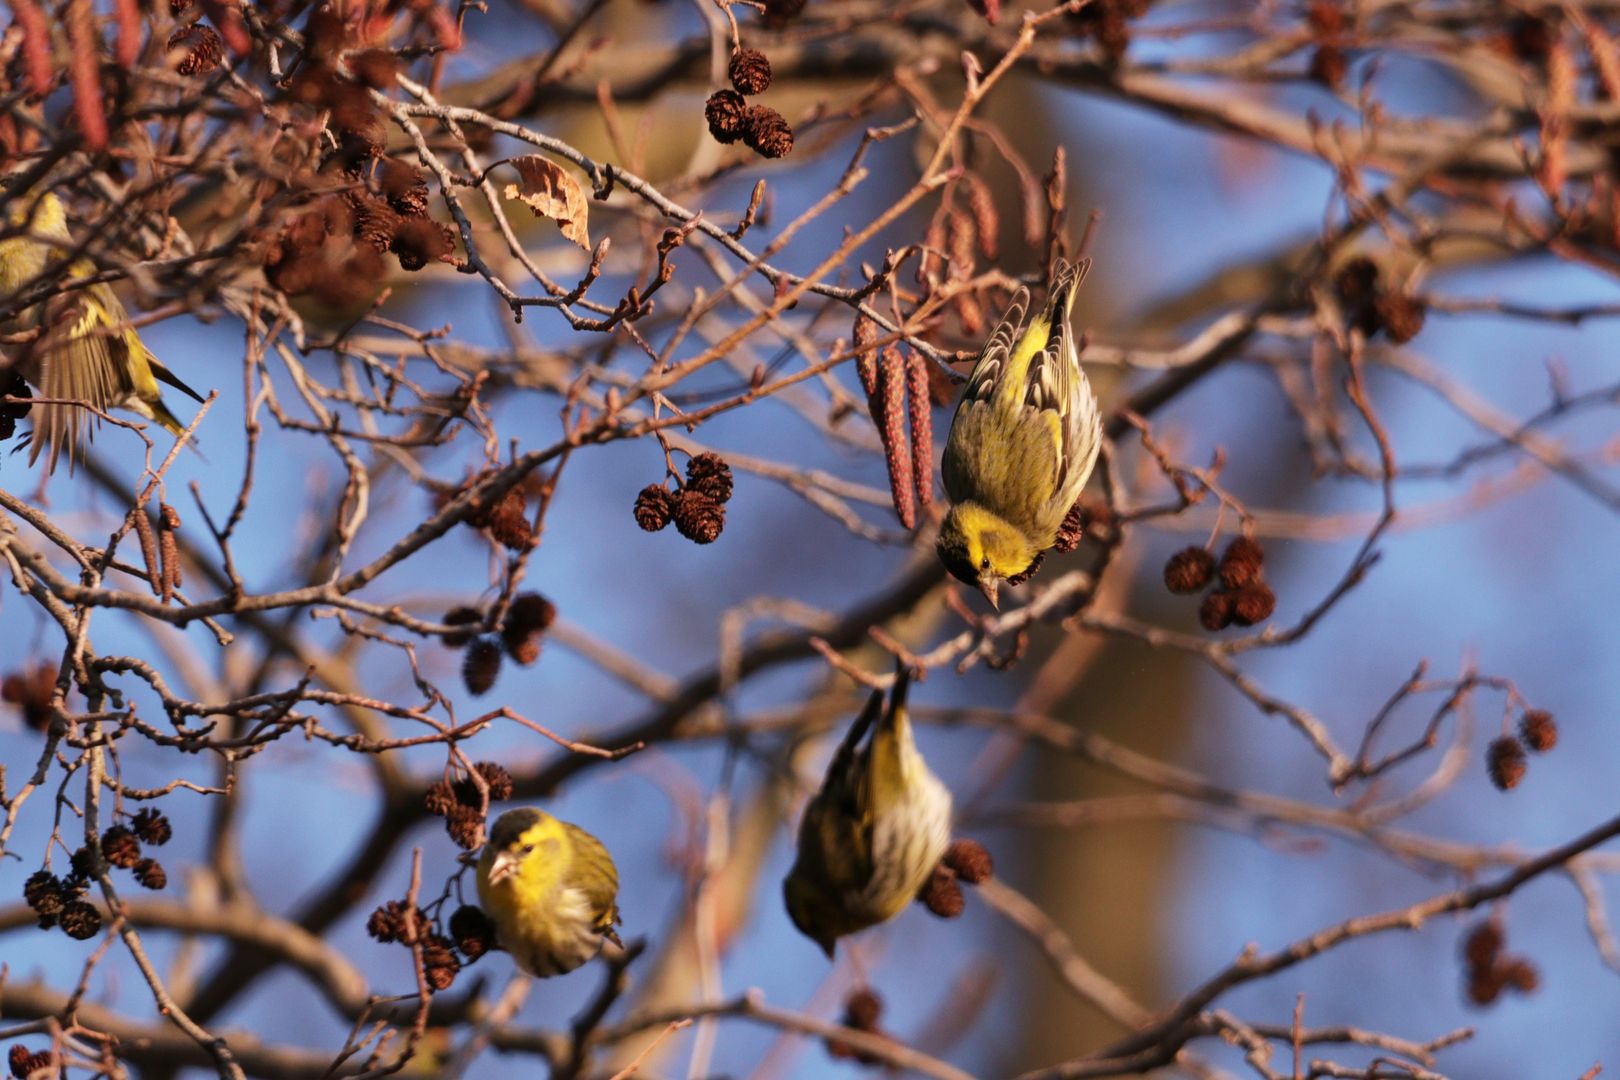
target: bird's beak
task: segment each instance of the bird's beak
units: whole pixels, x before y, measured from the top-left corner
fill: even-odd
[[[999,612],[998,592],[1000,583],[999,579],[988,575],[978,578],[978,586],[992,608]]]
[[[519,867],[518,858],[514,853],[504,851],[497,854],[490,868],[488,880],[490,885],[495,885],[513,875]]]

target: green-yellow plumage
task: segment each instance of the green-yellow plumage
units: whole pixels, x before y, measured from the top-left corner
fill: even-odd
[[[59,292],[22,312],[7,329],[16,332],[36,331],[36,337],[12,348],[10,361],[43,398],[64,402],[80,402],[99,410],[122,408],[154,421],[177,436],[185,429],[161,400],[160,380],[200,401],[201,397],[164,367],[144,345],[117,296],[105,282]],[[39,277],[55,271],[72,246],[63,202],[51,191],[36,196],[9,191],[8,236],[0,241],[0,302],[32,285]],[[95,425],[82,422],[94,414],[77,404],[35,403],[29,460],[31,466],[48,446],[47,468],[53,472],[64,449],[71,469]],[[65,278],[81,279],[95,274],[94,264],[80,258],[67,267]]]
[[[1059,262],[1045,308],[1025,325],[1030,295],[1021,287],[977,360],[952,423],[942,462],[943,481],[951,506],[942,523],[936,548],[947,569],[961,581],[977,586],[995,606],[1000,582],[1026,571],[1039,553],[1053,545],[1064,518],[1081,492],[1095,464],[1102,438],[1097,401],[1081,368],[1069,321],[1075,294],[1090,268],[1089,259],[1072,265]]]
[[[523,971],[542,977],[564,974],[584,964],[598,953],[604,940],[619,941],[613,927],[620,921],[616,900],[618,881],[615,863],[601,842],[585,830],[536,809],[523,808],[506,811],[495,822],[477,864],[477,888],[482,908],[494,921],[500,943]]]
[[[905,705],[910,673],[899,670],[887,710],[881,690],[874,693],[835,753],[818,793],[807,804],[799,830],[796,860],[783,885],[786,905],[794,925],[832,957],[837,939],[889,920],[914,899],[944,854],[950,835],[951,797],[917,750]]]

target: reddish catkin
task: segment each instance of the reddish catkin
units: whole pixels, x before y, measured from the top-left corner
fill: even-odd
[[[947,234],[950,260],[949,279],[953,281],[965,281],[973,276],[976,261],[975,256],[976,229],[972,217],[953,211],[947,218]]]
[[[853,346],[856,351],[856,369],[863,389],[870,399],[877,393],[877,352],[873,345],[878,336],[877,325],[864,315],[858,315],[853,326]]]
[[[912,452],[912,475],[919,509],[925,511],[932,505],[933,485],[933,456],[932,411],[929,391],[928,360],[920,354],[911,353],[907,368],[907,400]]]
[[[1613,38],[1609,37],[1594,21],[1586,20],[1581,29],[1596,72],[1599,94],[1611,100],[1620,100],[1620,53]]]
[[[461,48],[462,38],[460,25],[448,9],[442,5],[434,5],[429,12],[429,22],[434,32],[437,44],[446,51],[455,52]]]
[[[916,280],[919,285],[927,286],[938,279],[940,272],[944,269],[943,258],[947,242],[946,227],[943,215],[936,214],[931,221],[924,240],[925,249],[918,263]]]
[[[993,262],[997,259],[999,250],[999,217],[992,194],[987,184],[975,174],[965,173],[961,179],[967,193],[968,205],[976,232],[979,251],[987,261]]]
[[[884,448],[893,501],[900,521],[907,530],[913,529],[916,523],[915,500],[912,482],[912,468],[907,443],[905,413],[905,359],[897,345],[883,349],[879,362],[879,380],[878,393],[870,402]]]
[[[1567,178],[1567,143],[1570,125],[1570,114],[1576,102],[1577,71],[1572,50],[1561,37],[1555,41],[1548,55],[1547,98],[1541,113],[1541,134],[1542,154],[1537,177],[1549,198],[1558,199]]]
[[[54,69],[51,57],[49,24],[42,10],[34,0],[13,0],[12,6],[15,17],[23,32],[22,48],[33,95],[42,98],[49,95],[53,81]]]
[[[146,569],[148,581],[154,596],[163,596],[162,581],[156,538],[148,515],[144,507],[136,507],[130,511],[130,519],[138,539]]]
[[[72,0],[67,9],[66,27],[70,45],[69,76],[73,90],[74,109],[85,148],[93,152],[104,150],[108,141],[107,123],[99,76],[99,41],[90,0]]]
[[[976,269],[975,244],[977,229],[972,217],[960,212],[954,212],[949,216],[947,228],[949,248],[949,280],[953,282],[966,282],[972,277]],[[977,339],[985,330],[985,319],[982,308],[972,292],[964,291],[956,295],[953,305],[965,336]]]
[[[170,504],[160,503],[159,544],[161,564],[161,598],[165,604],[171,600],[175,591],[183,585],[177,541],[175,534],[181,523],[178,514]]]
[[[126,69],[133,68],[139,56],[141,22],[136,0],[113,0],[117,25],[117,33],[115,45],[115,59],[119,67]]]

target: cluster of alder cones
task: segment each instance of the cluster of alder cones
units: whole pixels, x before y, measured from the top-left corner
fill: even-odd
[[[444,616],[444,623],[460,629],[443,637],[444,643],[452,647],[467,647],[462,669],[463,680],[469,692],[480,696],[492,688],[499,674],[504,654],[520,665],[529,666],[538,660],[544,635],[556,619],[556,606],[538,592],[523,592],[514,597],[495,632],[483,632],[490,615],[476,607],[463,606],[453,609]]]
[[[514,784],[507,770],[496,762],[482,761],[474,764],[472,768],[477,777],[469,775],[453,780],[440,780],[429,787],[424,796],[423,806],[430,814],[444,818],[448,835],[463,850],[472,850],[482,845],[487,808],[480,787],[480,780],[490,803],[510,799],[514,790]]]
[[[1232,625],[1253,626],[1269,618],[1275,610],[1275,594],[1263,576],[1263,549],[1252,537],[1240,536],[1232,541],[1218,561],[1207,547],[1189,546],[1171,556],[1164,568],[1164,582],[1169,592],[1179,595],[1194,594],[1204,589],[1218,578],[1219,585],[1205,595],[1199,614],[1201,626],[1212,632]]]
[[[29,876],[24,885],[22,898],[33,912],[41,929],[59,928],[70,937],[81,940],[95,936],[101,929],[102,917],[98,908],[86,898],[90,882],[96,877],[95,856],[86,845],[74,851],[70,859],[70,872],[63,878],[48,870],[42,869]],[[99,840],[101,858],[110,866],[130,870],[138,883],[147,889],[160,890],[167,886],[166,871],[156,860],[143,854],[142,845],[161,846],[172,837],[172,828],[164,813],[154,808],[146,808],[136,813],[125,823],[114,824],[104,831]]]
[[[1487,771],[1494,785],[1503,792],[1514,788],[1521,782],[1528,768],[1527,749],[1538,753],[1546,753],[1555,747],[1558,739],[1557,724],[1552,714],[1544,710],[1526,710],[1520,719],[1518,735],[1504,734],[1493,740],[1487,747],[1486,756]]]
[[[977,841],[960,837],[952,842],[931,876],[919,892],[917,900],[939,918],[955,918],[963,913],[966,903],[959,883],[978,885],[993,875],[993,861],[987,849]],[[867,986],[853,992],[846,1000],[842,1021],[845,1027],[876,1036],[887,1037],[879,1023],[884,1006],[878,994]],[[866,1065],[879,1065],[885,1060],[836,1037],[826,1039],[827,1050],[834,1058],[851,1059]]]
[[[728,74],[734,89],[723,88],[714,92],[705,103],[705,119],[712,137],[724,144],[741,141],[763,157],[780,158],[791,152],[794,140],[793,131],[783,116],[770,106],[747,103],[745,97],[763,93],[771,85],[772,73],[768,58],[757,49],[738,47],[731,59]]]
[[[426,912],[403,901],[388,901],[373,911],[367,922],[367,932],[374,939],[385,944],[397,942],[409,949],[420,946],[425,980],[430,990],[436,992],[448,989],[463,966],[474,962],[496,947],[494,924],[477,906],[462,905],[449,917],[446,933],[440,933]]]
[[[1533,963],[1523,956],[1509,954],[1505,951],[1506,935],[1499,918],[1491,918],[1474,926],[1464,939],[1462,951],[1467,996],[1474,1005],[1484,1006],[1493,1003],[1507,989],[1526,995],[1533,992],[1540,986],[1540,975]]]
[[[426,912],[401,900],[392,900],[376,908],[367,921],[367,933],[377,941],[420,948],[425,982],[435,992],[449,989],[462,967],[475,961],[496,947],[494,925],[484,912],[474,905],[463,905],[450,916],[445,932],[440,932]],[[473,764],[472,775],[440,780],[429,787],[424,796],[424,809],[445,820],[446,830],[458,847],[469,851],[483,845],[488,803],[510,799],[515,788],[509,772],[496,762],[480,761]]]
[[[357,31],[340,16],[325,8],[312,13],[305,31],[309,57],[289,82],[285,99],[323,116],[338,146],[319,166],[318,175],[298,176],[297,182],[312,191],[342,183],[343,191],[319,196],[275,230],[263,232],[254,239],[267,278],[289,296],[314,294],[330,305],[345,306],[368,300],[384,273],[383,256],[392,252],[402,270],[417,271],[434,262],[456,262],[455,230],[430,216],[427,175],[414,164],[385,155],[387,124],[371,93],[393,87],[400,63],[392,53],[377,49],[350,52]]]
[[[1379,265],[1368,257],[1357,257],[1348,261],[1335,275],[1334,288],[1349,325],[1361,330],[1369,339],[1382,332],[1391,342],[1402,345],[1417,336],[1425,323],[1426,309],[1422,300],[1401,288],[1389,286]]]
[[[672,492],[661,483],[648,485],[638,494],[633,511],[638,527],[649,532],[660,531],[673,522],[681,535],[698,544],[710,544],[720,536],[725,523],[725,505],[731,499],[734,489],[734,479],[729,465],[717,454],[706,452],[690,457],[686,467],[686,480]]]

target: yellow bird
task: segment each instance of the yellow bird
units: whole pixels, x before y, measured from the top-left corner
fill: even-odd
[[[799,830],[796,861],[784,882],[785,903],[793,924],[832,957],[837,939],[891,919],[916,898],[950,844],[951,794],[932,772],[916,747],[906,708],[909,671],[898,670],[887,711],[882,690],[874,692],[832,758],[819,792],[809,801]]]
[[[10,348],[11,365],[46,398],[84,403],[102,411],[119,407],[156,422],[177,437],[185,428],[163,403],[158,384],[162,381],[201,402],[203,397],[171,373],[144,345],[121,302],[107,283],[61,290],[21,313],[7,329],[16,332],[37,331],[35,338]],[[61,264],[73,245],[62,200],[47,190],[36,197],[9,191],[8,236],[0,241],[0,304]],[[33,404],[34,427],[30,440],[29,465],[48,447],[47,468],[53,472],[65,448],[71,473],[96,424],[84,425],[84,417],[95,415],[78,404]],[[86,259],[75,260],[64,274],[68,281],[90,277],[97,269]]]
[[[620,921],[616,900],[618,880],[615,864],[600,840],[584,830],[531,807],[506,811],[496,820],[477,864],[477,889],[482,907],[494,922],[499,942],[522,970],[542,978],[568,973],[595,957],[606,940],[620,943],[614,928]]]
[[[1059,261],[1046,307],[1025,326],[1030,294],[1021,287],[976,361],[953,420],[942,461],[943,482],[951,504],[936,540],[939,557],[955,578],[979,588],[995,608],[1001,581],[1027,571],[1038,555],[1054,543],[1060,526],[1088,480],[1100,450],[1102,431],[1098,403],[1081,368],[1069,320],[1075,294],[1090,268],[1089,258],[1072,265]]]

